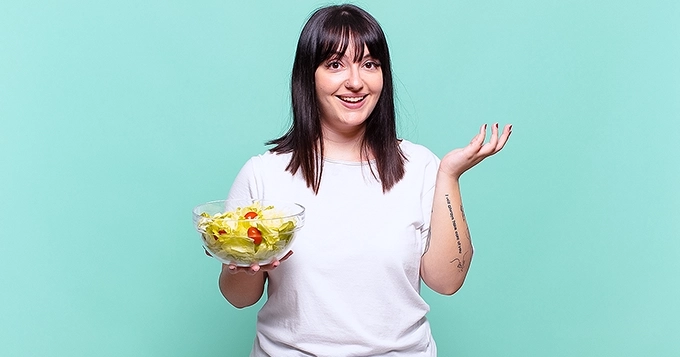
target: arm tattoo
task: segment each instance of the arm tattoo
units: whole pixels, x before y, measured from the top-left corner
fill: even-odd
[[[448,194],[445,194],[446,201],[450,216],[450,218],[452,222],[457,243],[458,251],[460,255],[462,253],[462,249],[456,221],[455,220],[453,210],[452,208],[450,199]]]
[[[471,239],[470,231],[469,230],[469,226],[467,226],[467,222],[465,213],[463,207],[462,203],[460,206],[460,210],[462,214],[463,220],[466,224],[466,229],[464,233],[465,233],[466,238],[467,238],[469,243],[472,244]]]
[[[459,271],[463,272],[465,267],[466,261],[465,256],[470,252],[467,252],[463,255],[462,260],[458,258],[455,258],[449,262],[452,263],[457,262],[457,267],[459,270]]]

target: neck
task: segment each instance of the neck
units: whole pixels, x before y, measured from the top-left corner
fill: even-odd
[[[364,126],[348,131],[340,131],[330,128],[322,126],[324,150],[324,157],[330,159],[359,162],[372,159],[372,156],[361,158],[361,146],[365,131]]]

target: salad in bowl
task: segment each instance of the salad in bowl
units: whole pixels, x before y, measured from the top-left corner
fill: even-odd
[[[298,204],[290,202],[263,200],[219,200],[209,202],[196,206],[193,210],[193,222],[200,235],[204,247],[208,253],[225,264],[233,264],[237,266],[266,265],[277,259],[281,259],[289,250],[299,229],[303,227],[305,218],[305,208]]]

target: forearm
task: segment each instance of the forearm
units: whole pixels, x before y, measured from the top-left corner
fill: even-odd
[[[425,283],[436,292],[448,295],[455,293],[463,284],[468,271],[473,253],[472,243],[462,203],[458,179],[453,178],[449,175],[439,172],[437,178],[435,189],[431,221],[431,235],[428,249],[422,258],[421,269],[421,275]]]
[[[262,296],[264,289],[264,285],[266,278],[266,272],[260,270],[252,275],[244,272],[231,273],[227,265],[222,265],[222,270],[219,279],[219,288],[223,296],[234,306],[238,308],[243,308],[255,304]]]

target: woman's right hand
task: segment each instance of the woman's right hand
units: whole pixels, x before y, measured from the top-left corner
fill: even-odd
[[[231,274],[245,273],[250,275],[254,275],[259,272],[265,272],[273,270],[278,267],[280,263],[288,259],[293,253],[293,251],[289,251],[285,256],[280,259],[276,259],[270,263],[265,265],[260,265],[254,264],[248,267],[237,266],[233,264],[223,264],[223,270]],[[206,254],[211,255],[207,252],[206,250]]]

